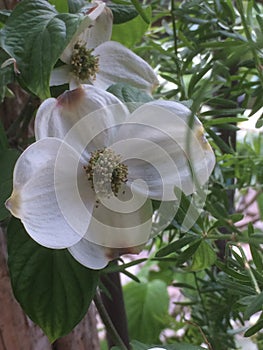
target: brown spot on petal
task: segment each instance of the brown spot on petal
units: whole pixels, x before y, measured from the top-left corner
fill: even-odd
[[[73,90],[67,91],[66,91],[61,95],[57,98],[58,104],[59,105],[70,110],[70,109],[74,109],[76,106],[76,105],[80,103],[85,94],[84,91],[84,90],[81,86]]]
[[[142,250],[144,248],[145,244],[142,244],[142,245],[130,247],[120,248],[106,248],[106,256],[111,260],[115,259],[125,254],[139,254]]]
[[[5,203],[6,208],[12,213],[12,215],[18,218],[20,218],[21,211],[20,208],[21,202],[20,193],[16,191],[13,191],[10,197],[10,198],[7,199]]]
[[[204,129],[201,125],[197,127],[195,133],[197,138],[201,145],[203,149],[208,150],[210,150],[211,147],[206,138],[204,133]]]

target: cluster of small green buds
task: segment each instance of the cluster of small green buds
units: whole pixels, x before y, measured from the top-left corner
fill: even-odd
[[[73,73],[80,81],[91,80],[95,80],[96,76],[96,74],[99,70],[99,60],[98,56],[95,56],[91,53],[95,50],[93,49],[86,49],[85,45],[82,45],[81,43],[77,43],[74,45],[74,49],[72,55],[70,65],[71,63],[71,69]]]

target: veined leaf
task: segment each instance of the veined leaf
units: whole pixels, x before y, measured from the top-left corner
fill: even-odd
[[[124,296],[127,313],[129,331],[131,338],[137,339],[144,342],[157,342],[161,331],[165,326],[163,319],[168,313],[168,308],[169,300],[166,285],[162,280],[154,280],[147,283],[139,283],[131,282],[124,287]]]
[[[98,281],[98,271],[88,269],[78,263],[70,254],[66,249],[58,250],[49,249],[39,245],[29,237],[20,221],[16,219],[12,219],[8,227],[8,263],[14,294],[24,310],[31,319],[41,327],[51,342],[68,333],[77,325],[86,313],[95,293]]]
[[[77,29],[83,16],[65,13],[65,14],[58,13],[55,8],[46,1],[42,0],[24,0],[18,4],[6,22],[3,32],[3,47],[10,56],[16,59],[18,68],[21,73],[19,77],[21,84],[27,87],[29,90],[43,99],[49,97],[49,84],[50,74],[59,57]]]

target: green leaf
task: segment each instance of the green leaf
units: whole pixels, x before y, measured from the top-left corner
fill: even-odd
[[[259,331],[263,328],[263,319],[261,316],[259,320],[255,325],[254,325],[247,330],[244,335],[246,337],[250,337]]]
[[[217,267],[228,275],[240,281],[246,283],[244,282],[249,282],[249,277],[247,275],[237,272],[236,270],[229,267],[220,261],[218,260],[217,259],[216,264]]]
[[[262,310],[263,304],[263,292],[262,292],[258,295],[254,296],[252,301],[249,304],[245,310],[244,315],[244,319],[247,320],[255,313],[261,310]]]
[[[207,111],[201,113],[201,116],[225,116],[229,115],[230,117],[231,118],[225,118],[226,122],[239,121],[247,121],[247,118],[241,118],[231,117],[233,116],[237,114],[245,112],[243,108],[234,108],[226,109],[228,108],[223,108],[221,109],[215,109]],[[221,119],[220,122],[217,124],[221,124],[222,123]],[[223,123],[225,123],[224,121]],[[213,121],[214,123],[214,120]]]
[[[20,153],[16,150],[10,149],[0,150],[0,166],[1,170],[0,175],[0,221],[5,219],[6,218],[10,215],[9,211],[5,208],[5,201],[8,199],[11,194],[12,190],[12,179],[14,166],[17,159]]]
[[[201,243],[199,246],[193,256],[192,266],[191,264],[190,269],[192,271],[197,271],[205,269],[213,265],[217,258],[216,254],[211,245],[204,240],[203,239]]]
[[[195,253],[199,247],[202,241],[202,239],[200,238],[198,238],[190,244],[188,248],[183,251],[177,258],[177,263],[176,261],[177,266],[181,265],[191,258]]]
[[[154,280],[147,283],[139,283],[132,282],[124,286],[124,296],[127,314],[129,333],[131,337],[143,342],[157,342],[161,331],[165,327],[164,318],[168,313],[168,308],[169,300],[166,285],[163,281],[158,280]]]
[[[245,121],[249,120],[247,119],[249,118],[233,117],[225,117],[221,118],[216,118],[209,120],[204,121],[205,126],[219,125],[224,124],[233,123],[237,123]]]
[[[21,84],[26,86],[29,90],[43,99],[50,96],[49,85],[50,74],[59,57],[77,29],[83,16],[70,14],[58,14],[54,7],[44,0],[24,0],[18,4],[7,21],[3,30],[4,48],[8,54],[16,59],[20,74],[19,78]]]
[[[20,221],[16,219],[12,219],[8,227],[8,262],[12,285],[15,296],[28,316],[41,327],[51,342],[68,333],[77,325],[84,316],[93,298],[98,282],[98,272],[93,270],[88,269],[78,263],[70,254],[66,249],[60,250],[55,250],[46,248],[39,245],[29,237]]]
[[[178,252],[178,250],[179,250],[190,243],[194,242],[198,239],[197,236],[193,235],[185,235],[185,236],[175,241],[170,243],[166,246],[162,248],[156,253],[156,257],[161,257],[166,256],[173,253]]]
[[[0,10],[0,22],[5,23],[6,21],[9,17],[11,13],[11,11],[7,10]]]
[[[4,127],[1,120],[0,121],[0,150],[3,151],[1,150],[6,150],[8,147],[8,141]]]
[[[263,193],[260,193],[257,197],[257,201],[260,217],[262,221],[263,219]]]
[[[121,24],[117,24],[113,25],[112,36],[111,40],[116,41],[121,43],[124,45],[129,48],[133,46],[137,43],[141,41],[143,36],[147,30],[149,26],[142,18],[141,16],[138,16],[127,22]],[[149,6],[145,8],[145,12],[148,18],[151,18],[151,7]]]
[[[255,246],[256,245],[250,244],[250,250],[253,260],[253,262],[257,269],[259,273],[262,273],[263,269],[263,259],[261,251],[260,253],[260,248]]]
[[[84,0],[68,0],[68,4],[69,12],[71,13],[75,13],[79,12],[80,9],[86,5],[86,1]]]
[[[121,24],[129,21],[138,16],[138,12],[135,10],[133,6],[121,5],[114,4],[110,4],[109,7],[111,10],[113,14],[113,24]]]
[[[49,3],[55,6],[56,10],[61,13],[68,13],[69,11],[69,9],[67,1],[63,0],[49,0]]]
[[[152,101],[153,99],[146,93],[137,88],[131,86],[125,83],[119,83],[112,85],[106,90],[116,96],[118,98],[123,102],[128,104],[127,106],[131,112],[137,108],[137,107],[143,103],[146,103]]]

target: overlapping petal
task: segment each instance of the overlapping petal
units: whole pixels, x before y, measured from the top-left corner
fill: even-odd
[[[107,254],[107,248],[94,244],[85,239],[81,239],[79,242],[67,249],[69,250],[69,251],[76,260],[83,265],[89,268],[94,269],[101,269],[105,267],[111,259]]]
[[[113,95],[107,92],[90,85],[84,85],[75,90],[67,91],[61,95],[58,99],[51,98],[45,101],[40,107],[37,113],[35,123],[35,130],[36,138],[39,139],[46,137],[56,137],[64,140],[80,153],[89,145],[89,152],[97,148],[102,148],[108,146],[112,141],[116,132],[115,126],[123,122],[129,115],[128,109]]]
[[[95,20],[93,25],[89,28],[82,32],[78,39],[82,42],[86,43],[86,48],[89,49],[93,49],[100,45],[101,44],[110,40],[112,34],[113,16],[111,10],[106,5],[101,13]]]
[[[206,183],[213,169],[215,162],[214,154],[209,144],[205,138],[200,121],[195,117],[191,118],[191,112],[184,106],[178,103],[165,101],[156,101],[145,104],[138,108],[122,126],[119,131],[118,140],[113,148],[118,152],[126,159],[126,163],[130,169],[129,178],[130,183],[137,179],[143,179],[147,185],[150,198],[161,200],[172,200],[176,198],[173,188],[177,187],[183,191],[186,195],[193,193],[199,185]],[[133,188],[141,193],[145,193],[145,186],[138,184]]]
[[[106,89],[112,84],[120,82],[126,83],[151,93],[155,87],[159,84],[157,77],[150,65],[136,54],[119,43],[112,41],[108,41],[98,46],[94,51],[94,55],[99,55],[99,70],[96,76],[96,80],[92,83],[96,86]]]
[[[75,44],[79,41],[87,42],[87,40],[91,38],[91,33],[94,33],[97,37],[97,33],[100,29],[102,31],[101,38],[105,38],[107,41],[108,35],[104,31],[105,29],[109,30],[111,35],[111,27],[109,26],[105,28],[105,24],[98,20],[101,15],[102,15],[106,8],[106,4],[101,1],[96,1],[91,4],[93,6],[89,10],[87,14],[80,25],[77,31],[74,35],[70,42],[64,50],[60,57],[61,60],[67,64],[70,64],[72,52]],[[105,18],[105,13],[101,19],[103,19],[103,22],[111,22]],[[95,22],[99,28],[94,30]],[[107,12],[108,15],[108,9]],[[112,17],[111,20],[112,22]]]
[[[150,200],[147,200],[147,197],[132,193],[129,188],[125,188],[125,185],[123,189],[119,194],[118,197],[113,197],[101,199],[100,203],[94,208],[93,215],[89,228],[84,238],[98,245],[110,248],[126,248],[138,246],[146,243],[149,239],[152,222],[152,205]]]
[[[125,253],[138,253],[150,237],[152,226],[152,206],[149,198],[161,201],[170,201],[178,199],[177,187],[187,195],[192,193],[207,181],[213,169],[215,160],[213,152],[205,137],[201,123],[188,108],[176,102],[164,101],[153,101],[140,106],[132,114],[114,95],[93,86],[85,85],[74,90],[66,92],[57,99],[52,98],[45,101],[37,113],[35,126],[37,142],[32,145],[22,154],[17,163],[14,174],[14,190],[7,204],[10,211],[22,221],[30,235],[39,243],[47,247],[58,248],[67,247],[72,255],[85,266],[96,269],[103,268],[111,260]],[[102,170],[107,176],[117,169],[120,163],[111,168],[111,163],[120,157],[125,176],[116,179],[122,183],[116,182],[117,193],[106,195],[103,186],[112,186],[113,176],[109,183],[105,175],[100,177],[100,173],[87,171],[90,160],[98,162],[94,155],[99,154],[102,158]],[[161,227],[172,218],[177,206],[167,215],[159,223]],[[105,146],[109,152],[103,157]]]
[[[6,205],[13,215],[20,218],[30,236],[38,243],[47,247],[54,248],[64,248],[73,245],[79,241],[84,235],[90,222],[94,204],[95,202],[94,195],[83,177],[83,169],[81,165],[79,155],[72,148],[56,138],[46,138],[35,143],[26,149],[17,161],[14,171],[13,192]],[[60,155],[61,159],[57,161],[58,153],[62,146],[64,150]],[[67,220],[67,215],[70,211],[70,220]],[[60,209],[63,201],[63,211]],[[86,204],[83,208],[83,200]]]

